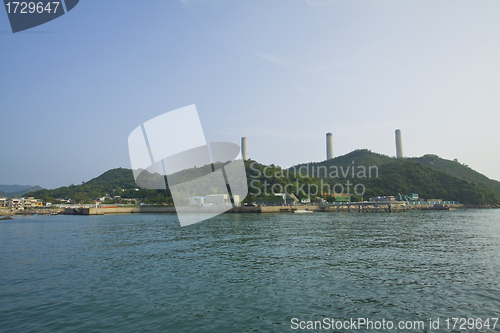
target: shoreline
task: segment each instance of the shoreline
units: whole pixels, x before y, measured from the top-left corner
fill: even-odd
[[[335,205],[268,206],[249,206],[235,207],[223,213],[263,214],[292,213],[298,210],[308,210],[314,212],[323,212],[327,213],[344,212],[365,212],[369,213],[378,212],[403,212],[411,210],[435,210],[498,209],[500,205],[465,205],[461,204],[451,205],[410,205],[379,203],[349,203],[351,204]],[[77,208],[43,209],[31,209],[17,212],[9,211],[0,212],[0,216],[31,215],[104,215],[127,214],[177,214],[176,210],[174,206],[144,206],[142,207],[129,207]],[[187,207],[182,207],[184,212],[189,213],[196,213],[210,212],[210,209],[205,208],[203,212],[197,207]]]

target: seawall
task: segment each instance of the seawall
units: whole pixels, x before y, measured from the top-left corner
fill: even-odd
[[[398,205],[376,204],[378,205],[368,204],[363,205],[361,204],[352,203],[341,205],[324,205],[320,206],[316,205],[304,206],[251,206],[235,207],[224,213],[291,213],[297,210],[308,210],[314,212],[331,212],[331,213],[344,211],[349,212],[372,212],[395,211],[418,210],[443,210],[464,208],[464,205],[446,205],[439,207],[432,205]],[[76,208],[66,209],[60,214],[77,215],[100,215],[123,214],[146,213],[156,213],[160,214],[169,213],[176,213],[175,207],[171,206],[148,206],[144,207],[120,207],[98,208]],[[197,213],[201,212],[199,208],[195,206],[184,206],[181,210],[185,213]],[[210,208],[205,207],[202,212],[210,212]],[[219,211],[216,208],[214,212]]]
[[[61,214],[74,215],[100,215],[121,214],[144,213],[176,213],[175,207],[171,206],[166,207],[162,206],[144,206],[142,207],[121,207],[99,208],[73,208],[65,209]],[[319,206],[260,206],[250,207],[245,206],[241,207],[235,207],[225,213],[288,213],[297,210],[307,210],[319,212],[325,210]],[[201,212],[199,208],[195,206],[182,207],[184,213],[196,213]],[[203,208],[203,212],[210,212],[210,208]],[[218,209],[213,210],[218,212]]]

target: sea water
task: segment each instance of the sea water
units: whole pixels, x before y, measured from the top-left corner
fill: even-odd
[[[455,211],[415,211],[387,213],[225,214],[181,229],[175,214],[139,214],[104,216],[28,216],[0,222],[0,332],[254,332],[335,331],[325,324],[350,323],[362,318],[373,324],[393,322],[393,331],[443,332],[460,331],[446,326],[447,318],[480,319],[500,318],[500,210],[459,210]],[[494,319],[489,319],[490,329],[475,327],[466,331],[500,331],[500,322],[492,330]],[[356,327],[357,331],[372,331],[376,328]],[[439,319],[439,328],[430,326]],[[425,327],[411,326],[422,321]]]

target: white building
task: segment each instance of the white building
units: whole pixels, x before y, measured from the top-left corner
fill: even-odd
[[[203,205],[205,202],[206,197],[197,196],[195,197],[193,197],[189,198],[189,205],[195,205],[193,206]]]
[[[7,206],[13,210],[18,210],[23,209],[23,203],[21,199],[13,198],[9,198],[7,201]]]
[[[229,203],[229,199],[227,194],[215,194],[213,195],[207,195],[205,199],[205,203],[208,204],[225,204]]]
[[[204,206],[211,205],[231,205],[233,200],[235,205],[239,206],[240,204],[240,196],[238,195],[233,195],[231,199],[228,194],[215,194],[211,195],[206,196],[203,204]]]
[[[392,196],[377,196],[379,197],[370,198],[370,202],[387,202],[396,201],[396,197]]]

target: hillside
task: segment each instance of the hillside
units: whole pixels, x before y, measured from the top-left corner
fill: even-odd
[[[395,195],[399,193],[405,194],[410,193],[418,193],[420,198],[433,199],[439,199],[455,201],[459,201],[464,204],[481,205],[487,204],[500,203],[499,197],[491,190],[468,181],[451,175],[420,163],[408,160],[396,160],[395,162],[383,165],[379,168],[379,177],[368,179],[366,183],[367,194],[371,196],[378,195]]]
[[[325,180],[330,184],[341,183],[346,180],[361,183],[366,187],[366,194],[364,198],[371,196],[405,194],[412,192],[419,193],[420,197],[456,201],[468,204],[487,204],[500,202],[500,183],[490,179],[466,166],[455,162],[442,159],[434,155],[426,155],[420,158],[399,160],[385,155],[375,153],[366,150],[357,150],[330,160],[315,163],[301,164],[292,167],[288,170],[299,170],[300,167],[307,168],[309,175],[319,176],[325,179],[325,167],[328,171],[328,175]],[[379,174],[378,179],[372,173],[372,177],[360,178],[358,173],[364,166],[367,172],[372,167],[377,167]],[[332,170],[338,170],[338,177],[333,179],[329,178]],[[352,170],[353,166],[355,171],[353,178]]]
[[[362,165],[367,167],[370,166],[377,166],[379,167],[385,164],[394,162],[396,159],[390,157],[386,155],[375,153],[369,150],[365,149],[358,149],[360,150],[355,150],[347,154],[333,158],[334,159],[319,162],[315,162],[299,164],[291,167],[298,169],[303,166],[309,166],[311,172],[312,166],[316,169],[320,166],[326,166],[327,168],[331,166],[344,166],[344,171],[347,166],[355,165],[358,166]]]
[[[274,192],[282,192],[287,185],[287,193],[293,193],[300,198],[313,197],[328,192],[327,187],[320,190],[322,184],[333,190],[333,186],[340,184],[334,190],[339,193],[343,185],[346,194],[345,186],[348,179],[351,185],[350,193],[353,193],[353,186],[359,183],[358,193],[365,189],[363,195],[353,196],[354,200],[367,199],[372,196],[405,194],[414,192],[419,193],[421,198],[450,200],[473,205],[500,203],[499,197],[492,189],[481,184],[490,184],[491,180],[480,174],[474,176],[483,181],[479,184],[463,177],[471,177],[473,170],[467,171],[461,178],[453,175],[453,171],[445,172],[419,161],[408,159],[399,160],[366,150],[357,150],[324,162],[301,164],[286,170],[274,165],[264,165],[251,160],[245,162],[249,188],[249,195],[245,202],[251,202],[257,199],[275,199],[272,188],[274,184]],[[117,196],[124,198],[138,198],[149,203],[172,203],[169,190],[153,190],[141,189],[136,186],[131,169],[118,168],[110,170],[95,178],[80,185],[72,185],[52,190],[41,190],[28,194],[49,202],[59,198],[69,198],[81,203],[108,195],[112,197]],[[182,172],[183,179],[197,178],[205,172],[202,168],[189,169]],[[457,163],[441,159],[437,164],[444,165],[443,170],[447,170],[447,162]],[[460,166],[455,173],[462,172],[465,166]]]
[[[407,158],[410,160],[418,162],[444,172],[448,174],[474,183],[478,185],[492,190],[497,196],[500,196],[500,182],[489,178],[465,165],[458,162],[457,160],[453,161],[443,159],[436,155],[429,154],[416,158]]]
[[[145,199],[149,202],[154,203],[169,202],[169,198],[170,194],[168,190],[151,190],[138,188],[134,180],[132,169],[118,168],[109,170],[97,177],[87,182],[80,185],[72,185],[51,190],[41,190],[29,193],[29,195],[42,199],[47,202],[52,202],[56,199],[72,199],[78,202],[86,202],[91,199],[101,198],[106,195],[115,196],[119,196],[123,198],[136,198]]]

